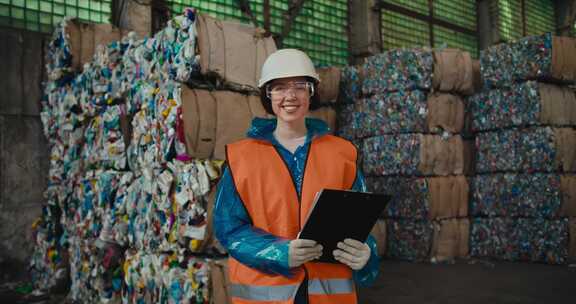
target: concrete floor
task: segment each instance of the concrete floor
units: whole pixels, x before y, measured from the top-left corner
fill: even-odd
[[[576,303],[576,265],[568,266],[557,266],[537,264],[475,261],[461,261],[454,264],[419,264],[397,261],[384,260],[381,265],[381,272],[379,278],[372,287],[359,289],[359,304],[434,304],[439,303],[446,304],[459,303],[474,304],[487,303],[494,304],[572,303]],[[0,303],[43,303],[47,304],[58,303],[66,303],[62,295],[56,295],[40,297],[25,297],[5,288],[0,288]]]
[[[560,266],[537,264],[497,262],[490,262],[473,260],[469,261],[461,261],[451,265],[416,264],[405,262],[386,260],[382,262],[380,276],[374,286],[360,290],[360,304],[425,304],[440,303],[444,304],[461,303],[471,304],[498,303],[508,304],[517,303],[527,304],[538,303],[576,303],[576,265],[568,266]]]

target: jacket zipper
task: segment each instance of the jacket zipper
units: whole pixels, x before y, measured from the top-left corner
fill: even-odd
[[[288,165],[275,145],[273,146],[278,155],[284,164],[293,183],[295,193],[296,192],[299,205],[298,212],[298,222],[299,230],[303,229],[302,228],[301,217],[302,201],[301,203],[302,198],[302,194],[304,185],[304,181],[307,164],[309,159],[310,151],[312,147],[312,139],[306,153],[306,157],[302,174],[302,185],[299,194],[296,182],[292,175]],[[308,285],[309,281],[308,272],[306,266],[302,264],[305,275],[303,282]],[[308,287],[309,286],[304,286],[305,290],[305,294],[306,302],[307,304],[309,301],[309,296]]]

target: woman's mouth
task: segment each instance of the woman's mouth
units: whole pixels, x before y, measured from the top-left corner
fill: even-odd
[[[286,111],[286,112],[290,113],[294,112],[298,109],[299,105],[284,105],[280,107]]]

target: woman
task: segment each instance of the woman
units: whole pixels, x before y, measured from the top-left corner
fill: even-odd
[[[227,146],[227,165],[219,185],[214,212],[215,235],[230,254],[229,266],[232,303],[357,303],[354,281],[362,285],[371,284],[378,272],[378,260],[374,238],[370,237],[366,244],[350,239],[342,240],[332,255],[342,264],[317,263],[313,261],[322,255],[322,246],[311,240],[296,239],[311,208],[314,195],[323,188],[365,190],[364,180],[357,166],[357,150],[349,141],[328,134],[328,126],[321,120],[306,118],[309,110],[318,107],[317,87],[319,78],[309,57],[303,52],[293,49],[283,49],[271,54],[264,63],[259,83],[262,104],[269,114],[276,115],[275,119],[254,119],[245,139]]]

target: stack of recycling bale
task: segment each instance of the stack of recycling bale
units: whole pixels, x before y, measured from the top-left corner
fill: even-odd
[[[178,131],[181,126],[181,82],[188,80],[195,62],[195,12],[191,10],[169,22],[166,28],[153,37],[139,40],[132,33],[117,42],[119,30],[110,28],[110,33],[103,31],[104,26],[96,25],[102,35],[110,38],[94,48],[90,60],[82,62],[89,36],[84,29],[89,25],[80,25],[81,31],[75,31],[77,23],[66,20],[56,30],[48,54],[48,79],[42,104],[42,119],[51,150],[50,180],[46,195],[47,203],[43,217],[36,224],[36,250],[31,261],[35,282],[39,288],[50,288],[54,272],[70,272],[70,298],[82,302],[120,301],[122,297],[131,301],[180,301],[192,299],[196,302],[206,302],[209,298],[210,262],[201,256],[206,232],[207,196],[218,176],[218,163],[186,157],[185,145]]]
[[[516,261],[527,261],[557,264],[565,263],[576,256],[576,198],[575,194],[576,178],[576,100],[574,93],[568,86],[576,80],[576,39],[546,35],[527,37],[513,43],[494,46],[481,53],[481,67],[484,86],[483,91],[467,100],[472,119],[472,129],[476,134],[477,161],[476,166],[476,176],[471,179],[471,201],[470,205],[471,223],[470,248],[471,256]]]
[[[369,191],[392,194],[394,198],[383,214],[374,231],[381,246],[380,251],[384,256],[415,261],[431,260],[446,260],[467,255],[468,241],[468,182],[465,176],[470,167],[470,145],[462,137],[465,113],[462,95],[474,93],[472,60],[468,53],[452,49],[434,51],[427,49],[399,49],[389,51],[366,59],[363,65],[346,67],[342,73],[339,130],[340,135],[353,141],[359,148],[362,166]]]
[[[31,264],[36,287],[44,289],[56,285],[54,278],[69,274],[72,281],[70,299],[81,302],[122,301],[145,303],[225,302],[227,294],[223,293],[226,263],[218,258],[223,253],[213,238],[210,219],[215,190],[224,157],[224,144],[243,138],[252,117],[268,117],[258,100],[256,88],[260,64],[276,48],[271,37],[262,37],[258,30],[242,24],[219,21],[187,8],[184,14],[169,21],[165,28],[151,37],[138,40],[132,32],[118,41],[111,39],[96,47],[91,58],[78,67],[79,50],[77,34],[84,32],[72,30],[76,23],[67,19],[56,30],[49,48],[47,69],[49,78],[45,85],[41,117],[51,150],[50,177],[43,216],[34,224],[36,245]],[[111,27],[108,37],[118,37]]]

